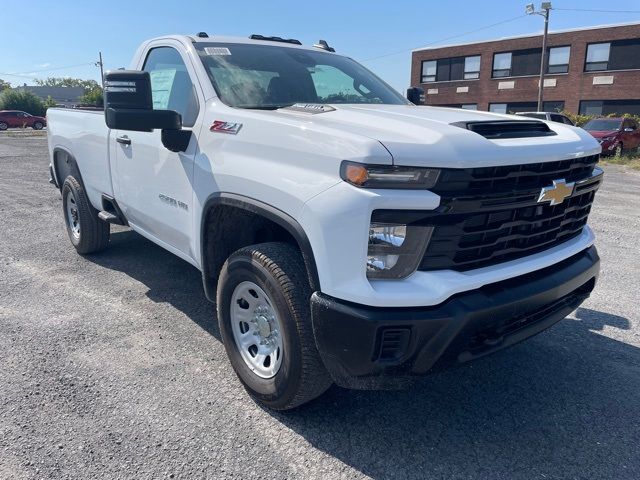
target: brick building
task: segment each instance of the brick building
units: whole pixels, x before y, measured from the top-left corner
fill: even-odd
[[[427,105],[450,106],[499,112],[536,111],[541,56],[542,35],[529,35],[488,41],[414,50],[412,54],[411,85],[424,88]],[[574,113],[593,114],[625,113],[640,114],[640,22],[552,32],[548,36],[548,66],[544,84],[544,111],[564,110]]]

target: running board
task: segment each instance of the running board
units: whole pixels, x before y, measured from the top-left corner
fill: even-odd
[[[106,211],[101,211],[98,213],[98,217],[102,220],[108,223],[113,224],[124,225],[124,223],[118,216]]]

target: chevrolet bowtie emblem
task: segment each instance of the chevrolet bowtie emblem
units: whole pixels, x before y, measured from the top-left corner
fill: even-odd
[[[574,190],[575,182],[568,183],[563,179],[559,180],[553,180],[553,186],[542,188],[538,200],[539,203],[544,202],[549,202],[551,206],[553,206],[562,203],[567,197],[571,196]]]

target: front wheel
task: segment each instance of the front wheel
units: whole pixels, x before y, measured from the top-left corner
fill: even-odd
[[[39,122],[35,122],[32,127],[35,130],[42,130],[43,128],[43,123]]]
[[[3,131],[8,129],[8,124],[5,122],[0,122],[0,131]]]
[[[241,249],[232,254],[223,267],[219,278],[217,294],[217,312],[220,329],[227,354],[237,375],[249,393],[259,402],[272,409],[287,410],[307,402],[322,394],[331,384],[331,380],[321,360],[315,344],[311,325],[310,300],[311,292],[303,259],[299,251],[288,244],[274,242],[255,245]]]
[[[62,188],[63,210],[67,231],[72,244],[79,254],[95,253],[102,250],[108,246],[110,232],[110,225],[99,218],[97,212],[90,203],[83,187],[73,176],[68,176],[65,181]]]

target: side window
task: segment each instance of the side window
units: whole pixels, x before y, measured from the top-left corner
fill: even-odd
[[[143,70],[150,73],[153,102],[154,109],[165,109],[177,111],[182,117],[182,124],[187,127],[192,127],[195,123],[199,108],[194,86],[190,78],[185,64],[177,50],[170,47],[159,47],[151,50],[146,59]]]
[[[569,125],[574,126],[574,124],[568,117],[564,117],[563,115],[563,120],[565,124]]]
[[[562,115],[556,114],[551,114],[550,116],[550,120],[554,122],[563,123],[564,123],[564,118]]]

